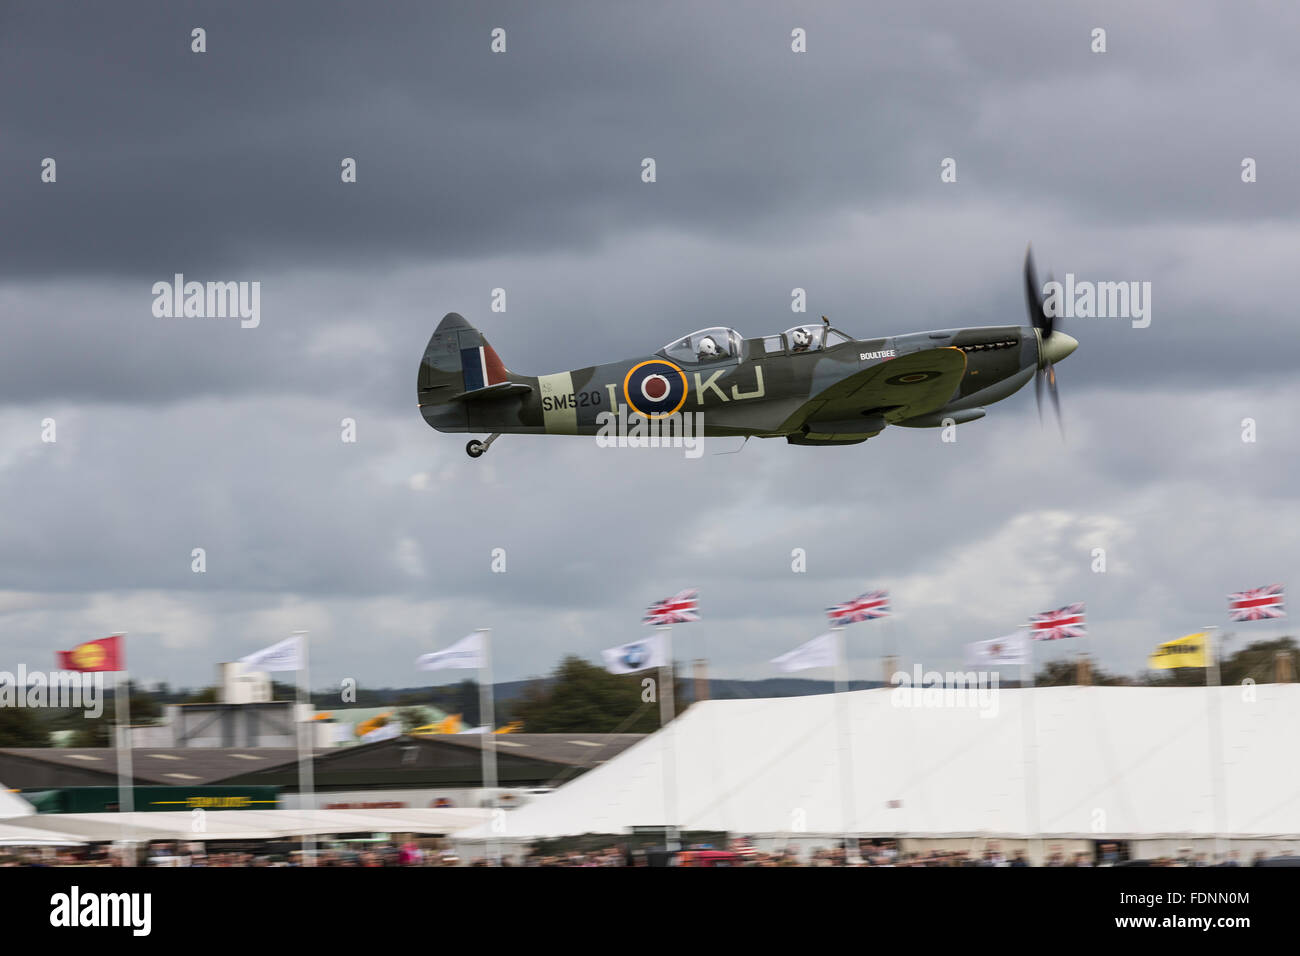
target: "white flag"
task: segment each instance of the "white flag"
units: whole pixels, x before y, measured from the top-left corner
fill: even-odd
[[[827,633],[808,641],[792,650],[770,661],[779,669],[787,672],[818,667],[832,667],[836,666],[837,650],[837,634]]]
[[[266,671],[289,671],[301,669],[303,658],[302,635],[297,635],[239,659],[250,668]]]
[[[601,651],[605,666],[609,672],[617,674],[626,674],[650,668],[666,666],[668,662],[665,635],[655,634],[643,639]]]
[[[483,632],[475,632],[443,650],[422,655],[416,661],[417,667],[422,670],[457,669],[471,669],[484,667],[486,658]]]
[[[1021,665],[1027,661],[1027,643],[1026,636],[1022,631],[1005,637],[971,643],[966,646],[966,658],[968,664],[989,666],[1010,665]]]

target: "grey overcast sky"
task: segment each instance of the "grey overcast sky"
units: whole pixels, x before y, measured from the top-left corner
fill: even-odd
[[[306,627],[313,634],[313,686],[423,684],[412,660],[480,625],[495,628],[497,679],[520,679],[637,636],[643,605],[687,586],[700,587],[703,622],[676,630],[678,657],[709,657],[715,676],[769,677],[767,659],[820,632],[823,607],[875,586],[892,590],[898,618],[850,631],[855,677],[876,677],[882,648],[937,670],[960,665],[964,643],[1005,633],[1044,608],[1087,601],[1091,651],[1104,669],[1135,673],[1154,643],[1224,619],[1227,591],[1297,579],[1298,354],[1292,281],[1300,254],[1298,7],[1260,3],[748,3],[728,10],[699,3],[19,3],[0,6],[0,495],[0,669],[53,666],[53,650],[124,629],[133,676],[190,686],[211,682],[215,666]],[[482,329],[511,368],[535,374],[648,353],[698,326],[731,325],[752,336],[793,326],[791,289],[806,288],[809,310],[860,336],[1023,320],[1020,259],[1032,239],[1043,272],[1153,283],[1151,327],[1105,318],[1066,322],[1081,347],[1059,370],[1069,441],[1041,424],[1026,390],[943,444],[937,431],[893,429],[859,447],[820,449],[752,441],[739,456],[601,449],[587,439],[505,437],[475,463],[458,438],[430,431],[414,406],[417,363],[439,317],[457,310]],[[153,317],[151,285],[180,272],[189,279],[261,282],[261,324]],[[1271,624],[1245,624],[1234,642],[1281,633]],[[340,182],[342,157],[357,159],[358,182]],[[939,181],[944,157],[957,159],[957,183]],[[658,182],[641,183],[642,158],[656,159]],[[357,420],[357,443],[340,441],[341,419]],[[207,52],[191,53],[192,28],[206,29]],[[506,549],[507,573],[491,573],[492,549]],[[791,572],[792,549],[807,551],[807,573]],[[794,28],[807,30],[807,53],[790,51]],[[1242,183],[1243,158],[1257,161],[1258,182]],[[507,290],[507,312],[489,310],[495,287]],[[41,182],[43,158],[56,159],[57,182]],[[190,571],[196,547],[207,550],[207,573]],[[1241,441],[1243,418],[1257,421],[1257,442]],[[506,53],[490,52],[495,27],[506,30]],[[1107,573],[1090,570],[1097,547],[1107,549]],[[1106,29],[1106,53],[1091,52],[1095,27]],[[55,419],[57,442],[41,441],[43,419]]]

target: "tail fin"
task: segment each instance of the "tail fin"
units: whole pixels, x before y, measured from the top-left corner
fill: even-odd
[[[449,401],[476,391],[509,382],[508,373],[499,356],[483,336],[458,313],[449,313],[442,319],[429,342],[419,369],[418,392],[420,404],[439,403]]]

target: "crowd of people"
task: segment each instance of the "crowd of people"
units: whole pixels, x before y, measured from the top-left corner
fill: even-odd
[[[299,867],[307,864],[324,867],[486,866],[547,867],[741,866],[752,867],[1026,867],[1031,865],[1022,847],[1005,853],[998,842],[990,841],[978,852],[938,848],[906,853],[893,840],[861,841],[853,855],[840,845],[802,850],[793,844],[777,850],[759,850],[747,839],[737,839],[722,848],[699,844],[671,853],[652,843],[612,845],[591,849],[572,849],[560,852],[512,851],[495,860],[484,856],[463,857],[443,841],[410,839],[403,841],[330,842],[310,851],[310,861],[297,843],[271,844],[255,848],[222,849],[199,843],[154,842],[135,849],[132,858],[105,844],[76,847],[36,847],[0,848],[0,867],[107,867],[127,865],[195,867]],[[1059,846],[1046,846],[1046,867],[1104,867],[1130,863],[1127,847],[1116,843],[1101,843],[1092,854],[1079,851],[1068,853]],[[1234,850],[1214,859],[1185,845],[1175,855],[1142,861],[1143,865],[1173,867],[1261,865],[1268,857],[1259,851],[1247,862]]]
[[[649,847],[629,851],[623,847],[610,847],[588,852],[572,851],[563,854],[533,855],[526,858],[522,865],[560,867],[672,865],[699,866],[824,867],[1027,867],[1032,865],[1023,848],[1004,853],[999,843],[990,840],[979,853],[952,849],[930,849],[917,852],[903,852],[894,840],[860,842],[856,858],[846,852],[843,846],[815,848],[804,853],[794,845],[775,852],[754,850],[748,841],[738,841],[724,850],[699,848],[682,851],[666,863],[656,859],[657,851]],[[1059,846],[1047,846],[1044,867],[1106,867],[1131,863],[1127,847],[1117,843],[1101,843],[1092,854],[1081,851],[1069,853]],[[1206,853],[1193,853],[1190,847],[1180,847],[1177,855],[1140,861],[1145,865],[1174,867],[1243,865],[1236,851],[1230,851],[1212,865]],[[1267,856],[1262,852],[1254,854],[1251,865],[1259,865]],[[475,859],[470,865],[489,866],[487,859]]]

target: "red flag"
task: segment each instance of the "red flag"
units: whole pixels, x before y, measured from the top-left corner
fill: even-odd
[[[122,646],[122,637],[118,635],[81,644],[69,651],[56,651],[59,669],[87,672],[94,671],[112,672],[125,670],[124,650]]]

